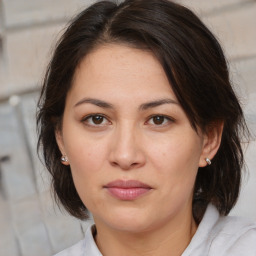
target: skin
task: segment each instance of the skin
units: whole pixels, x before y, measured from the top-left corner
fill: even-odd
[[[97,230],[96,243],[104,256],[113,255],[171,255],[180,255],[185,250],[197,228],[192,215],[192,205],[193,189],[198,168],[206,166],[205,158],[213,158],[220,144],[221,130],[216,129],[207,134],[203,134],[199,128],[197,133],[191,126],[185,113],[178,102],[174,93],[160,64],[154,56],[149,52],[132,48],[122,45],[105,45],[98,48],[85,57],[77,68],[73,85],[67,96],[63,120],[62,130],[56,132],[57,141],[62,154],[67,156],[68,160],[65,164],[70,164],[75,185],[79,195],[83,202],[93,215]],[[148,184],[151,188],[148,192],[133,200],[121,200],[112,196],[105,187],[108,183],[116,180],[135,180]]]

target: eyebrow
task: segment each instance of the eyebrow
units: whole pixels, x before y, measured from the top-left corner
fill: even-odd
[[[161,105],[168,104],[180,104],[176,101],[168,98],[163,98],[165,99],[161,99],[145,103],[144,103],[139,106],[139,110],[146,110],[148,109],[157,107]],[[76,107],[80,105],[88,103],[91,104],[95,105],[102,108],[113,109],[114,107],[113,105],[109,103],[98,99],[90,98],[83,98],[74,105],[74,107]]]
[[[83,98],[83,99],[77,102],[74,106],[75,107],[76,107],[83,104],[88,103],[95,105],[102,108],[112,108],[110,109],[114,108],[112,104],[106,102],[98,99],[88,98]]]
[[[146,109],[157,107],[161,105],[168,104],[178,104],[176,105],[180,104],[176,101],[168,98],[164,99],[161,99],[146,103],[145,103],[141,105],[140,105],[139,109],[142,110],[148,110]]]

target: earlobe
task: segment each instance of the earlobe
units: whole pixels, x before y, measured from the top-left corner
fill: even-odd
[[[61,163],[64,165],[69,165],[69,163],[68,159],[66,155],[62,155],[61,158]]]
[[[206,163],[209,165],[211,165],[211,160],[209,158],[205,158]]]
[[[220,146],[221,142],[222,134],[223,130],[223,126],[224,126],[223,122],[219,122],[213,124],[208,127],[204,137],[203,147],[202,152],[199,163],[199,167],[204,167],[211,164],[213,160],[213,159],[217,152]]]
[[[68,159],[65,153],[65,150],[63,140],[62,132],[60,130],[56,130],[55,132],[55,136],[57,144],[62,155],[60,161],[63,163],[61,164],[68,165],[69,165]]]
[[[55,136],[57,144],[59,148],[59,149],[64,156],[64,148],[63,139],[62,132],[58,129],[59,130],[55,130]]]

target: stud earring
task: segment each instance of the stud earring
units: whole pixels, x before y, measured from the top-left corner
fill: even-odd
[[[68,160],[67,156],[63,155],[62,157],[61,155],[61,161],[63,164],[68,162]]]
[[[209,166],[210,164],[211,166],[211,160],[208,158],[206,158],[205,160]]]

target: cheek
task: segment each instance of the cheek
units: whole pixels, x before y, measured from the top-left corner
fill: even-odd
[[[66,136],[65,145],[67,155],[69,159],[72,174],[74,182],[78,192],[82,198],[88,193],[88,190],[92,191],[99,187],[101,184],[103,166],[105,163],[107,151],[107,146],[104,140],[96,140],[91,137],[86,135],[83,133],[78,133],[79,132],[70,136]]]
[[[150,147],[150,155],[156,165],[167,167],[164,169],[170,169],[170,167],[179,167],[181,172],[186,170],[189,166],[192,168],[198,167],[201,151],[200,141],[197,139],[184,140],[180,137],[174,137],[172,138],[168,138],[157,144],[155,142],[154,145]]]
[[[185,131],[181,134],[175,134],[176,136],[171,137],[160,143],[151,148],[151,161],[154,165],[154,169],[157,169],[157,174],[162,181],[165,185],[166,189],[170,189],[175,190],[180,193],[193,190],[194,183],[198,168],[198,166],[202,148],[201,147],[201,141],[199,137],[192,134],[188,134],[187,137]]]
[[[67,152],[70,162],[71,167],[77,172],[83,174],[89,173],[93,173],[97,172],[102,164],[105,158],[106,152],[105,148],[101,143],[100,145],[94,142],[90,143],[90,140],[86,139],[83,144],[83,140],[81,140],[75,144],[71,145],[73,146],[68,147],[68,152]]]
[[[102,201],[100,197],[94,195],[99,195],[99,191],[103,183],[104,174],[102,173],[106,153],[105,147],[101,143],[100,145],[94,142],[91,142],[89,139],[77,141],[70,146],[67,153],[69,158],[72,175],[76,189],[81,199],[86,207],[90,210],[94,209],[96,207],[100,207]]]

